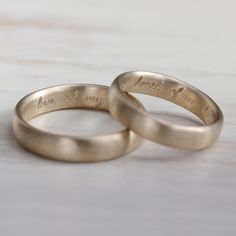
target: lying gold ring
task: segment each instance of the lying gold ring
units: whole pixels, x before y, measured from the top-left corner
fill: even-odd
[[[196,150],[206,148],[215,142],[221,132],[223,124],[223,115],[220,109],[212,99],[199,90],[188,84],[165,75],[154,73],[141,71],[125,72],[118,76],[111,86],[109,95],[110,111],[113,116],[127,127],[143,137],[150,140],[169,146],[183,149]],[[200,118],[204,122],[205,126],[197,126],[195,127],[176,125],[171,124],[164,121],[158,120],[148,115],[148,113],[135,107],[124,92],[141,93],[158,97],[172,102],[190,111]]]
[[[52,159],[64,161],[77,162],[86,162],[106,160],[120,156],[129,152],[137,148],[142,143],[142,138],[138,136],[133,132],[127,129],[124,130],[117,133],[83,138],[78,137],[78,138],[66,135],[60,135],[46,132],[34,127],[28,123],[28,121],[42,114],[53,111],[64,109],[81,108],[97,109],[108,111],[108,87],[99,85],[79,84],[74,85],[65,85],[48,88],[35,92],[23,98],[16,106],[13,124],[13,129],[16,137],[20,144],[32,152]],[[141,109],[143,109],[142,105],[138,100],[133,97],[129,97],[135,105]]]

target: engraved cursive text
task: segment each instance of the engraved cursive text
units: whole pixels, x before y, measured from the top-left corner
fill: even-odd
[[[43,97],[40,97],[38,101],[37,106],[39,108],[43,108],[43,107],[55,104],[55,99],[53,98],[43,99]]]
[[[149,82],[149,80],[145,80],[143,76],[141,75],[137,81],[135,82],[134,86],[138,86],[142,88],[148,88],[156,90],[160,90],[162,89],[164,85],[164,81],[163,80],[159,81],[150,80]]]
[[[184,91],[184,88],[180,87],[182,88],[176,89],[177,88],[172,88],[170,89],[170,93],[169,93],[172,98],[175,99]]]
[[[184,98],[184,99],[187,103],[191,105],[191,108],[189,109],[195,110],[199,108],[200,106],[200,104],[197,99],[192,97],[188,95],[187,94]]]
[[[104,99],[96,96],[86,96],[85,99],[85,101],[89,103],[93,103],[101,105],[104,104]]]
[[[68,95],[66,98],[66,102],[71,103],[75,103],[79,102],[79,89],[76,89],[72,95]]]

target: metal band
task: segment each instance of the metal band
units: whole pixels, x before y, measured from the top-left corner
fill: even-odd
[[[144,138],[169,146],[183,149],[196,150],[205,148],[213,144],[218,137],[222,129],[223,123],[223,115],[220,109],[214,101],[204,93],[190,85],[181,81],[165,75],[154,73],[141,71],[125,72],[118,76],[111,86],[109,98],[111,114],[124,125]],[[185,108],[197,116],[203,121],[205,125],[193,127],[170,124],[164,121],[158,120],[150,116],[147,112],[140,109],[133,105],[129,97],[123,92],[140,93],[158,97],[169,101]]]
[[[129,152],[137,148],[142,142],[142,138],[138,136],[133,132],[127,129],[116,133],[98,136],[88,137],[74,137],[66,135],[60,135],[46,132],[34,127],[28,123],[28,121],[39,115],[49,112],[64,109],[86,108],[91,109],[96,109],[106,111],[108,110],[108,87],[99,85],[81,84],[76,84],[72,85],[66,85],[47,88],[33,93],[23,98],[16,106],[13,126],[15,135],[20,144],[32,152],[45,157],[57,160],[75,162],[86,162],[106,160],[120,156]],[[143,110],[142,104],[133,97],[129,97],[133,104]]]

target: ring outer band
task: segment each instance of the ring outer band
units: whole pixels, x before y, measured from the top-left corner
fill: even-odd
[[[50,159],[68,162],[90,162],[110,160],[126,154],[138,148],[142,143],[143,139],[132,131],[125,129],[116,133],[85,137],[79,137],[50,133],[37,128],[31,125],[28,121],[37,116],[48,112],[65,109],[74,109],[79,108],[96,109],[104,111],[108,111],[108,87],[103,85],[83,84],[71,84],[69,85],[61,85],[43,89],[32,93],[24,97],[16,106],[13,121],[13,131],[18,142],[25,148],[31,152]],[[131,96],[130,98],[134,104],[142,109],[144,109],[142,104],[138,100]],[[64,102],[69,96],[76,99],[70,103]],[[39,107],[43,110],[38,113],[38,106],[40,99],[44,107]],[[76,91],[80,91],[81,95],[81,99],[79,96],[75,97]],[[31,112],[34,113],[32,118],[27,118],[27,116],[32,116]],[[101,96],[104,101],[99,103]]]
[[[189,150],[199,150],[204,149],[212,145],[216,141],[219,136],[223,126],[223,116],[222,112],[216,103],[211,98],[201,91],[194,87],[182,81],[176,79],[169,76],[152,72],[140,71],[130,71],[119,75],[114,81],[110,88],[109,97],[110,111],[114,118],[121,122],[124,125],[144,138],[170,147]],[[139,109],[132,104],[127,96],[130,93],[137,93],[155,96],[167,100],[185,108],[199,117],[206,124],[202,126],[187,126],[171,124],[165,121],[156,119],[150,115],[147,111]],[[200,112],[208,106],[212,114],[211,123],[207,124],[207,119]],[[169,96],[171,91],[182,91],[182,96],[175,98]],[[194,104],[199,106],[198,109],[192,109]],[[141,77],[143,83],[139,83]],[[137,82],[139,86],[134,87]]]

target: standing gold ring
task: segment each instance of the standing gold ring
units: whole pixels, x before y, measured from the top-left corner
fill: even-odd
[[[145,138],[161,144],[177,148],[193,150],[203,149],[213,144],[218,137],[222,129],[223,123],[223,115],[220,109],[214,101],[204,93],[190,85],[181,81],[165,75],[150,72],[138,71],[134,71],[124,73],[118,76],[113,83],[110,89],[109,97],[110,109],[111,114],[128,128]],[[204,123],[204,125],[195,127],[170,124],[164,121],[158,120],[150,116],[146,111],[139,109],[132,104],[131,101],[127,96],[129,92],[134,93],[140,93],[158,97],[172,102],[190,111],[201,119]]]
[[[86,162],[106,160],[120,156],[129,152],[137,148],[142,143],[142,138],[131,131],[126,129],[116,133],[109,134],[84,138],[50,133],[39,129],[29,124],[29,120],[30,120],[42,114],[49,112],[63,109],[86,108],[108,111],[108,87],[99,85],[81,84],[75,84],[73,85],[64,85],[43,89],[33,93],[23,98],[16,106],[13,124],[13,129],[16,137],[20,144],[32,152],[52,159],[64,161],[77,162]],[[129,98],[137,108],[143,109],[142,104],[136,99],[130,96]]]

